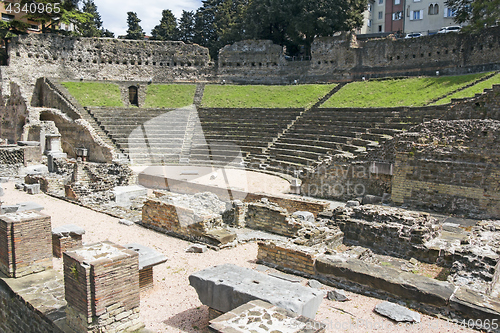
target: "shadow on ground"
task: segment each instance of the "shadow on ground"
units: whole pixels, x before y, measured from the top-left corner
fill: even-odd
[[[195,333],[208,333],[208,321],[209,323],[208,314],[208,306],[201,306],[195,308],[189,309],[177,314],[174,316],[162,322],[166,325],[170,327],[176,328],[184,332]]]

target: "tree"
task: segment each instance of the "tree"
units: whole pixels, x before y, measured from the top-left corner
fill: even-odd
[[[466,30],[479,30],[485,27],[497,25],[500,21],[500,0],[446,0],[446,6],[456,12],[455,22],[462,24],[468,22],[469,26],[463,28]]]
[[[128,15],[127,21],[128,27],[127,34],[125,38],[128,39],[140,40],[144,39],[145,34],[142,28],[139,24],[142,21],[136,16],[138,15],[134,12],[127,12],[127,17]]]
[[[187,11],[183,10],[181,17],[179,21],[178,32],[178,39],[181,41],[188,43],[192,43],[194,38],[195,30],[195,19],[194,12],[192,11]]]
[[[91,15],[93,17],[87,22],[79,24],[79,29],[83,37],[100,37],[103,35],[102,22],[101,17],[93,0],[88,0],[83,3],[82,11]]]
[[[253,0],[246,11],[244,29],[247,38],[271,39],[275,43],[286,46],[289,52],[297,52],[301,47],[305,48],[305,53],[310,54],[310,48],[314,38],[333,35],[337,31],[351,30],[362,26],[363,18],[363,13],[367,6],[367,0],[277,0],[273,1],[265,0]]]
[[[170,40],[176,40],[178,32],[177,27],[177,21],[174,15],[171,10],[162,10],[162,17],[159,25],[155,26],[151,32],[151,34],[154,40],[159,40],[163,41]]]
[[[36,2],[32,0],[21,0],[20,3],[22,9],[25,5],[29,7],[34,6],[38,7],[41,3],[44,7],[44,11],[39,11],[29,12],[24,17],[30,20],[41,24],[42,28],[42,32],[58,32],[61,23],[69,25],[73,24],[76,27],[82,24],[88,23],[93,17],[88,13],[82,13],[78,8],[80,0],[37,0]]]

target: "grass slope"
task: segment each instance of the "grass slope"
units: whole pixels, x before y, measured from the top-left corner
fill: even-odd
[[[381,81],[375,80],[360,82],[354,82],[346,85],[335,94],[326,102],[320,107],[357,107],[362,108],[377,107],[418,106],[428,105],[432,100],[462,87],[488,74],[489,73],[482,73],[469,75],[398,79],[391,79]]]
[[[91,106],[114,107],[123,107],[120,90],[118,85],[111,83],[83,82],[63,82],[61,83],[82,106]]]
[[[452,98],[456,99],[473,97],[477,93],[482,93],[486,89],[491,89],[494,84],[500,84],[500,74],[496,74],[496,75],[471,87],[465,89],[440,100],[432,105],[438,105],[450,103]]]
[[[155,84],[147,86],[146,97],[144,107],[149,108],[178,108],[193,104],[193,101],[196,89],[196,85],[190,84]]]
[[[306,85],[274,86],[250,85],[206,85],[202,103],[202,107],[221,108],[292,108],[309,107],[315,103],[337,85],[333,84],[323,85],[317,84],[310,84]]]

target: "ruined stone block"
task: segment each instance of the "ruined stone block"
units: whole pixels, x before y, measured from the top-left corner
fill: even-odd
[[[298,284],[263,274],[247,268],[244,268],[231,264],[222,265],[211,267],[193,274],[189,277],[190,285],[195,288],[202,303],[221,312],[228,312],[252,300],[259,299],[284,308],[309,318],[314,318],[324,296],[323,292],[302,286]]]
[[[113,243],[107,241],[89,245],[71,251],[63,252],[64,269],[65,291],[67,323],[72,329],[78,332],[115,332],[119,326],[121,331],[125,331],[130,328],[140,326],[139,315],[140,296],[139,281],[139,254],[134,251]]]
[[[20,277],[52,268],[52,256],[51,225],[50,216],[44,214],[37,211],[27,211],[23,212],[8,213],[0,216],[0,271],[10,277]]]
[[[64,225],[66,226],[57,227],[52,230],[52,240],[53,256],[61,258],[63,252],[82,246],[82,236],[85,232],[85,230],[75,225]]]

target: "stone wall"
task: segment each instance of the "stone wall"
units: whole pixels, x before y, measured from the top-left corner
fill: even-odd
[[[30,117],[27,105],[27,101],[22,97],[19,85],[11,81],[9,85],[10,94],[11,95],[5,98],[8,100],[0,99],[0,138],[7,139],[9,142],[14,143],[23,139],[24,126],[28,121]],[[4,85],[8,84],[3,79],[2,81]]]
[[[268,203],[261,202],[259,203],[250,203],[247,208],[245,221],[248,228],[263,230],[265,231],[288,237],[295,237],[298,231],[303,227],[302,223],[291,216],[286,209],[274,204],[267,202]]]
[[[9,67],[2,67],[3,89],[3,95],[9,95],[8,81],[13,81],[22,87],[23,96],[29,101],[36,80],[41,77],[51,77],[67,80],[108,80],[131,81],[149,81],[158,82],[204,80],[213,77],[213,70],[208,53],[208,49],[197,45],[189,45],[182,42],[166,42],[125,40],[105,38],[95,38],[65,37],[53,34],[28,34],[12,39],[9,45]]]
[[[313,275],[315,274],[315,270],[314,266],[316,257],[318,254],[307,247],[297,246],[291,246],[283,243],[265,242],[258,242],[258,248],[257,261],[260,263],[277,266],[294,271]]]
[[[242,41],[221,49],[219,53],[219,79],[243,83],[287,84],[297,80],[304,82],[350,81],[355,79],[394,76],[436,75],[436,70],[442,75],[453,75],[500,69],[498,54],[500,47],[500,27],[495,27],[480,32],[479,35],[453,34],[439,34],[420,38],[395,40],[391,37],[360,42],[351,33],[343,33],[339,36],[316,38],[311,47],[312,61],[287,61],[277,47],[268,41]]]
[[[62,333],[63,331],[53,323],[55,322],[49,319],[45,314],[41,313],[22,297],[14,292],[6,282],[2,279],[0,279],[0,307],[3,311],[0,311],[0,332],[21,333]]]
[[[397,152],[392,185],[392,200],[396,203],[405,203],[416,207],[478,218],[500,218],[500,156],[498,151],[500,122],[495,120],[472,120],[442,121],[435,120],[429,123],[425,123],[415,129],[415,133],[407,133],[398,137],[396,147]]]

